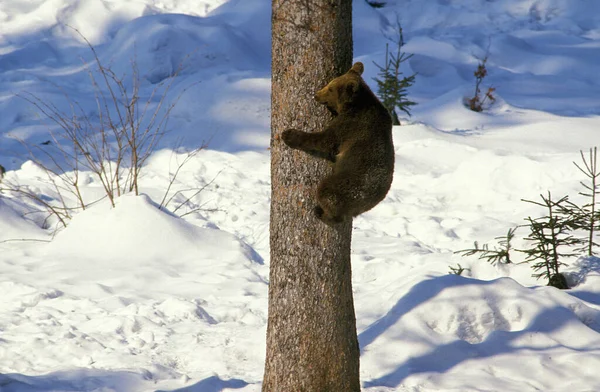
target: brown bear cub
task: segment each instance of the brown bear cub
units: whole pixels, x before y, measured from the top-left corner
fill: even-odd
[[[357,61],[347,73],[335,79],[315,94],[315,101],[326,105],[335,116],[322,132],[310,133],[292,129],[283,132],[281,138],[290,147],[333,162],[333,173],[321,182],[317,191],[318,204],[315,208],[316,216],[327,224],[332,225],[349,219],[371,209],[384,199],[392,183],[395,155],[392,137],[392,120],[387,110],[370,89],[361,76],[364,70],[363,64]]]

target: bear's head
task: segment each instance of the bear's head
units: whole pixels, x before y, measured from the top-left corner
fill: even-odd
[[[347,73],[333,80],[315,94],[315,100],[320,103],[325,105],[332,111],[337,114],[343,113],[345,107],[352,103],[363,83],[361,76],[364,70],[364,65],[360,62],[356,62]]]

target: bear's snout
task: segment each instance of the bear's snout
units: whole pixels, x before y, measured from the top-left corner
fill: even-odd
[[[319,103],[324,103],[324,99],[323,97],[322,90],[315,92],[314,99]]]

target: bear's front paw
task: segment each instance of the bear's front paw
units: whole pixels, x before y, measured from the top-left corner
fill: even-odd
[[[300,131],[292,129],[289,129],[284,131],[281,135],[281,137],[285,144],[292,148],[296,148],[300,145],[301,133]]]

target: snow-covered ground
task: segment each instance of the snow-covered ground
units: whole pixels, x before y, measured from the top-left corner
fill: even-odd
[[[266,0],[30,0],[3,0],[0,6],[0,162],[7,170],[4,181],[26,185],[44,201],[54,203],[58,197],[41,170],[29,161],[26,145],[52,149],[49,133],[58,129],[19,95],[31,93],[67,112],[70,98],[94,119],[97,104],[87,71],[94,69],[92,54],[74,28],[94,45],[101,61],[120,75],[129,72],[134,59],[142,76],[141,97],[148,100],[155,87],[181,67],[168,94],[168,101],[181,97],[168,122],[170,130],[143,170],[140,196],[123,195],[112,209],[106,199],[75,215],[67,228],[55,232],[56,220],[46,220],[38,203],[4,191],[0,199],[0,392],[67,391],[260,391],[264,363],[268,273],[269,174],[270,2]],[[600,382],[600,258],[569,258],[565,270],[573,290],[560,291],[532,278],[528,265],[492,266],[473,257],[464,258],[454,252],[505,234],[508,229],[544,212],[520,199],[535,199],[547,191],[577,200],[582,175],[571,162],[580,160],[579,151],[600,145],[600,82],[596,76],[600,57],[600,3],[594,0],[475,0],[433,1],[388,0],[385,8],[374,10],[363,0],[354,0],[355,59],[366,63],[365,79],[371,84],[386,50],[382,32],[392,33],[397,12],[405,32],[405,51],[413,54],[404,71],[419,73],[409,97],[419,103],[395,130],[396,170],[392,189],[383,203],[354,221],[352,262],[358,330],[361,347],[361,380],[365,391],[599,391]],[[483,85],[496,87],[497,102],[484,113],[469,112],[461,103],[474,89],[473,71],[488,50],[488,75]],[[205,141],[210,143],[182,168],[168,196],[180,190],[167,209],[158,209],[177,164]],[[81,190],[87,202],[101,197],[101,184],[88,173],[81,173]],[[517,229],[516,248],[525,247],[526,228]],[[461,277],[448,272],[459,263],[467,269]],[[201,188],[181,209],[174,209]]]

